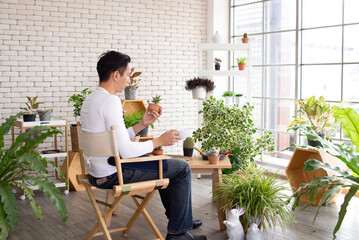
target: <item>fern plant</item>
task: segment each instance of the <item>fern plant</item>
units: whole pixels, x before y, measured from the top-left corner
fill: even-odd
[[[46,138],[62,132],[54,128],[45,126],[37,126],[29,131],[19,134],[12,145],[8,148],[4,148],[4,135],[8,134],[16,119],[22,116],[24,111],[14,116],[10,116],[0,127],[0,239],[6,239],[10,230],[14,231],[18,223],[19,218],[18,209],[15,197],[15,192],[14,194],[11,187],[17,187],[21,189],[26,197],[30,200],[30,204],[35,214],[36,218],[42,219],[42,211],[35,201],[33,190],[26,185],[23,181],[27,181],[38,187],[57,209],[62,221],[66,221],[68,216],[65,202],[61,196],[60,191],[48,177],[46,169],[50,163],[56,170],[60,172],[63,179],[65,179],[63,175],[53,162],[41,157],[38,152],[34,151],[38,144],[43,142]],[[29,171],[38,173],[38,176],[28,175]],[[42,133],[34,139],[29,138],[39,133]]]

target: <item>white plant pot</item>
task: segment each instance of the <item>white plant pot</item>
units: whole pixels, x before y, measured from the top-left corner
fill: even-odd
[[[194,89],[193,88],[192,93],[193,99],[200,99],[202,100],[206,98],[206,89],[203,87],[198,87]]]
[[[240,97],[235,97],[235,101],[237,105],[240,105]]]
[[[232,97],[226,96],[225,99],[226,104],[229,105],[232,103]]]

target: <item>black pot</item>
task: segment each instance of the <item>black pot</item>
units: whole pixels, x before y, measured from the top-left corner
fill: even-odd
[[[194,148],[183,148],[184,156],[186,156],[190,157],[194,154],[193,153]]]
[[[221,65],[215,65],[215,70],[220,70]]]
[[[310,140],[307,136],[308,145],[313,147],[317,147],[318,146],[322,147],[322,144],[318,141]],[[322,139],[324,136],[324,134],[318,134]]]
[[[24,114],[23,117],[23,121],[26,122],[31,122],[35,121],[36,117],[36,114]]]
[[[148,135],[148,126],[143,129],[138,133],[140,136],[141,137],[147,137]]]

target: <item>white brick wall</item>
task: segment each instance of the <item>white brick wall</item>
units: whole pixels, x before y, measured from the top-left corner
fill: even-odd
[[[169,128],[186,128],[194,130],[197,126],[197,116],[198,104],[184,88],[185,80],[197,75],[197,66],[198,62],[197,49],[198,43],[206,41],[206,0],[64,0],[60,1],[36,0],[0,0],[0,83],[0,118],[4,119],[20,111],[19,107],[24,107],[27,96],[39,96],[39,100],[47,102],[40,107],[54,108],[53,117],[68,119],[70,123],[75,121],[72,113],[73,107],[67,101],[70,96],[86,87],[95,88],[98,83],[96,63],[100,54],[108,50],[117,50],[130,55],[132,59],[132,66],[143,72],[138,94],[138,99],[149,99],[156,94],[162,94],[164,111],[159,123],[155,122],[155,130],[150,129],[150,134],[156,136]],[[182,142],[172,147],[166,147],[165,152],[182,152]],[[9,144],[10,136],[6,136],[6,144]],[[120,94],[122,100],[125,94]]]

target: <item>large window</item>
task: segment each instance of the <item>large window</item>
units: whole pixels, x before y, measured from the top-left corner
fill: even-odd
[[[298,99],[303,99],[313,95],[317,97],[322,96],[330,103],[337,104],[344,101],[351,104],[359,103],[359,15],[357,11],[359,4],[359,0],[232,0],[231,7],[231,39],[233,43],[241,42],[243,33],[248,33],[252,46],[252,66],[251,89],[245,89],[246,85],[242,84],[240,79],[234,78],[231,87],[238,92],[244,92],[251,91],[252,103],[255,107],[254,118],[259,128],[272,130],[275,136],[278,151],[289,147],[291,143],[300,143],[304,138],[287,133],[286,129],[291,121],[296,107],[291,100]],[[338,128],[333,137],[341,141],[344,137]],[[354,104],[354,108],[359,109]]]

